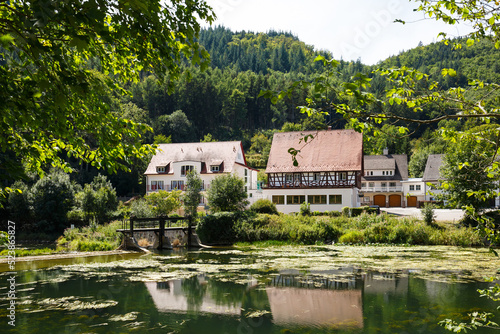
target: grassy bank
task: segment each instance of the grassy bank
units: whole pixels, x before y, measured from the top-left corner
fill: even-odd
[[[80,228],[66,229],[63,235],[57,239],[57,248],[54,249],[46,247],[29,249],[31,248],[16,247],[15,252],[16,257],[57,254],[78,251],[82,252],[89,251],[107,251],[116,249],[121,243],[122,234],[115,231],[121,227],[121,222],[116,221],[109,224],[83,227]],[[10,251],[6,248],[0,251],[0,256],[8,256]]]
[[[271,240],[289,243],[308,244],[340,243],[345,244],[369,244],[373,243],[384,244],[432,245],[473,246],[484,246],[484,240],[477,230],[469,227],[464,227],[454,224],[433,224],[429,225],[415,218],[396,218],[385,214],[377,215],[364,213],[355,218],[322,216],[318,217],[305,216],[258,214],[247,212],[243,213],[219,213],[205,218],[198,226],[197,232],[202,242],[213,244],[264,241]]]
[[[97,225],[71,229],[66,229],[63,235],[57,240],[58,248],[67,251],[103,251],[114,250],[121,244],[122,234],[116,231],[119,228],[121,228],[121,222],[116,221],[111,223],[103,225]]]

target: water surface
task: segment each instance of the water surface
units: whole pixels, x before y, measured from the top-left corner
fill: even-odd
[[[207,333],[448,333],[436,323],[449,317],[463,321],[466,314],[474,311],[493,310],[498,305],[480,296],[475,290],[488,287],[490,283],[482,282],[481,277],[494,275],[498,267],[497,260],[484,250],[447,247],[329,247],[295,247],[181,251],[168,251],[147,255],[118,255],[87,258],[41,261],[30,264],[16,263],[16,328],[7,327],[8,279],[12,274],[6,271],[0,274],[0,331],[26,333]],[[476,333],[488,333],[492,331],[483,330]]]

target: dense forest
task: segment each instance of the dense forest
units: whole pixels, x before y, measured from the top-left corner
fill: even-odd
[[[306,104],[306,98],[313,94],[312,89],[298,87],[291,96],[274,104],[268,99],[258,96],[262,90],[281,91],[297,80],[312,81],[326,72],[323,63],[313,61],[319,54],[327,58],[333,57],[325,51],[316,51],[313,46],[307,45],[291,33],[271,31],[266,33],[234,32],[221,26],[202,30],[199,41],[211,55],[211,66],[205,71],[185,63],[182,76],[170,95],[168,91],[168,82],[159,85],[156,78],[143,72],[140,82],[130,84],[127,88],[132,94],[125,96],[110,91],[104,98],[109,100],[113,110],[125,118],[151,125],[154,131],[144,138],[144,143],[242,140],[250,164],[257,168],[265,168],[273,132],[286,131],[332,128],[344,128],[346,124],[342,118],[334,113],[309,117],[301,113],[298,107]],[[352,76],[359,72],[367,73],[372,79],[370,91],[378,96],[384,96],[387,85],[383,78],[372,73],[377,67],[414,67],[439,81],[443,88],[467,86],[469,80],[478,78],[489,82],[500,82],[500,54],[491,44],[479,42],[471,46],[455,50],[452,44],[437,43],[418,47],[387,59],[374,66],[367,66],[358,61],[346,61],[340,60],[332,80],[339,83],[351,80]],[[423,128],[410,124],[410,134],[401,134],[394,123],[381,124],[381,131],[376,137],[369,133],[365,135],[365,154],[381,154],[383,147],[388,147],[391,153],[405,153],[413,157],[410,161],[410,172],[412,176],[420,176],[423,169],[422,165],[430,153],[443,153],[446,144],[437,137],[434,131],[439,124]],[[108,176],[120,197],[144,193],[143,174],[148,161],[131,161],[132,173],[119,172]],[[71,177],[80,184],[89,183],[99,171],[91,166],[72,161],[75,171]],[[458,75],[442,79],[440,73],[443,68],[454,68]],[[458,129],[467,126],[459,121],[447,121],[444,126]],[[435,111],[426,108],[417,117],[423,119],[427,118]],[[409,111],[401,106],[390,106],[403,115]],[[98,64],[91,64],[98,71]]]

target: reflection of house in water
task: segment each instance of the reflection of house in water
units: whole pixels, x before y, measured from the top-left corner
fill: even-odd
[[[304,276],[293,270],[283,271],[272,280],[266,290],[272,313],[273,322],[280,325],[323,326],[363,328],[362,280],[357,280],[352,268],[348,268],[341,270],[332,270],[327,272],[315,272],[313,276]]]
[[[229,303],[225,305],[218,303],[207,293],[202,294],[200,299],[196,300],[188,295],[182,285],[183,280],[178,279],[176,280],[170,280],[166,282],[146,282],[145,284],[158,310],[162,312],[184,312],[191,311],[221,314],[235,315],[239,316],[241,311],[241,303],[239,304]],[[206,284],[204,277],[198,277],[198,281],[201,287]]]
[[[282,326],[312,326],[355,329],[364,328],[364,299],[369,295],[404,295],[408,293],[409,282],[408,273],[392,274],[372,272],[366,273],[353,268],[342,268],[335,270],[309,272],[308,276],[296,270],[282,271],[268,282],[264,290],[257,288],[258,282],[250,278],[250,283],[246,286],[228,283],[221,284],[216,280],[212,281],[203,275],[185,280],[172,280],[160,283],[152,282],[145,283],[158,310],[162,312],[196,312],[221,314],[243,318],[248,310],[270,311],[272,320],[276,324]]]
[[[303,325],[322,326],[333,325],[363,328],[362,290],[335,290],[267,287],[266,290],[271,307],[271,311],[274,323],[281,325]]]
[[[409,282],[409,278],[407,274],[402,275],[393,273],[384,273],[370,272],[363,275],[364,289],[364,294],[397,294],[404,295],[408,293]]]

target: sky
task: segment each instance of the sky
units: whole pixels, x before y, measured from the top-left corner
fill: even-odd
[[[222,25],[234,31],[266,32],[272,30],[291,32],[306,44],[314,46],[316,50],[329,50],[335,59],[352,60],[360,59],[364,64],[371,65],[404,51],[414,48],[421,42],[425,45],[437,41],[439,32],[443,31],[452,36],[463,36],[471,30],[466,26],[452,26],[429,19],[425,19],[423,13],[413,11],[419,4],[405,0],[207,0],[208,4],[213,8],[218,18],[213,26]],[[395,23],[396,18],[407,22],[405,24]]]

